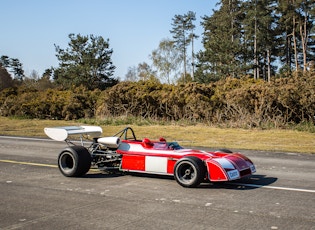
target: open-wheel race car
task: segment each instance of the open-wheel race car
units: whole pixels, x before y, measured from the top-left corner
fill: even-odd
[[[183,148],[176,142],[167,142],[164,138],[154,141],[145,138],[141,140],[137,139],[132,128],[127,127],[114,135],[109,137],[100,137],[102,134],[102,128],[98,126],[67,126],[63,127],[45,128],[44,131],[48,137],[54,140],[67,142],[68,146],[59,153],[58,160],[58,167],[63,175],[69,177],[79,177],[84,175],[92,168],[97,168],[102,171],[113,172],[117,171],[124,172],[132,172],[174,176],[175,180],[183,187],[197,187],[200,183],[209,181],[214,182],[230,181],[239,179],[253,174],[256,170],[252,161],[245,156],[239,153],[235,153],[224,149],[213,152]],[[80,135],[81,144],[75,144],[67,138],[71,135]],[[86,147],[85,135],[94,140],[88,142],[89,147]]]

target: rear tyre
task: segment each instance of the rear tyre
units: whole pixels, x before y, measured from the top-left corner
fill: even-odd
[[[188,188],[196,187],[204,180],[206,171],[204,163],[199,158],[195,157],[186,157],[177,161],[174,168],[174,177],[178,184],[179,184],[184,187],[190,187]]]
[[[59,154],[58,161],[58,165],[59,169],[64,176],[69,177],[79,177],[85,175],[89,170],[91,166],[91,156],[87,149],[85,147],[81,146],[73,146],[66,148]]]

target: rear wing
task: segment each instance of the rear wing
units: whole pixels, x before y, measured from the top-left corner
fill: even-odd
[[[65,141],[67,140],[69,135],[82,135],[88,135],[92,137],[100,137],[102,133],[102,128],[98,126],[63,126],[65,127],[60,127],[44,128],[44,131],[47,136],[52,139],[58,141]]]

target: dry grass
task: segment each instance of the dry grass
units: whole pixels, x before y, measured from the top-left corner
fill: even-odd
[[[248,149],[259,150],[281,151],[292,152],[315,153],[315,133],[302,132],[290,130],[262,130],[250,129],[252,130],[218,128],[199,125],[193,126],[178,126],[174,125],[162,126],[157,125],[147,126],[143,126],[131,125],[135,132],[138,139],[145,137],[156,139],[162,136],[169,141],[177,141],[184,146],[201,146],[215,148]],[[0,117],[0,135],[32,136],[33,137],[45,137],[43,130],[44,127],[48,127],[72,125],[80,125],[80,123],[73,121],[30,120],[23,120]],[[110,136],[114,134],[125,127],[123,124],[119,126],[102,126],[103,130],[103,136]]]

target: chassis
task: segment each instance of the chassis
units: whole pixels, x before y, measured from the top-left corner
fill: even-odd
[[[128,172],[147,173],[174,176],[175,180],[183,187],[195,187],[205,180],[214,182],[235,180],[250,175],[256,171],[254,164],[251,160],[239,153],[233,153],[228,150],[221,150],[213,152],[207,152],[199,150],[186,149],[179,146],[177,142],[167,142],[163,137],[158,141],[151,142],[148,138],[138,141],[132,128],[127,127],[110,137],[99,137],[102,133],[102,129],[97,126],[66,126],[68,127],[45,128],[44,131],[52,139],[65,142],[69,145],[59,153],[58,160],[58,165],[59,169],[64,176],[71,177],[79,177],[85,175],[92,167],[109,173],[116,172]],[[76,135],[80,135],[80,140],[81,144],[77,145],[68,139],[68,135]],[[92,138],[92,142],[86,142],[83,140],[89,137]],[[88,143],[88,147],[84,146]]]

